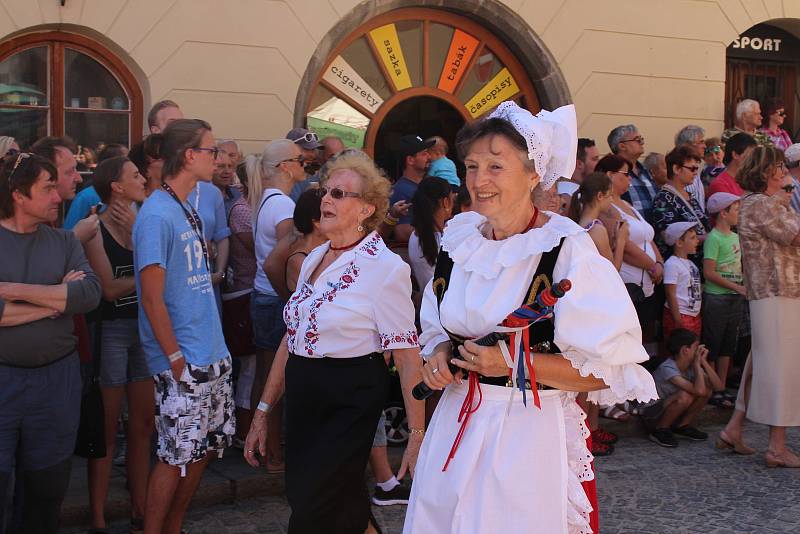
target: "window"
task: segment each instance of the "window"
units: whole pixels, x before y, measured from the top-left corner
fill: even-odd
[[[39,138],[48,135],[68,135],[79,145],[95,149],[102,144],[119,143],[129,146],[141,138],[142,124],[142,94],[133,76],[123,63],[108,50],[91,40],[78,35],[60,32],[46,32],[14,38],[0,45],[0,134],[13,136],[24,150]]]

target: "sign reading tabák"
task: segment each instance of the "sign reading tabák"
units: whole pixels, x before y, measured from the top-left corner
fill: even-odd
[[[374,114],[384,101],[341,56],[337,56],[328,67],[322,78],[323,79],[366,110]]]
[[[397,91],[410,88],[412,85],[396,29],[395,24],[389,24],[375,29],[369,32],[369,37],[389,75]]]
[[[450,46],[438,83],[438,88],[452,94],[455,90],[459,82],[463,77],[466,72],[472,57],[476,51],[479,41],[472,36],[456,28]]]
[[[465,105],[471,117],[476,118],[518,93],[520,90],[515,80],[507,68],[503,68],[500,72],[475,94]]]

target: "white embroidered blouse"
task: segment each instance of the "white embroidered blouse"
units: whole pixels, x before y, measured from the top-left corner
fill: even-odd
[[[297,288],[284,309],[284,317],[287,327],[288,351],[295,355],[314,358],[350,358],[393,349],[413,348],[418,346],[414,307],[411,298],[410,268],[400,257],[388,249],[379,234],[372,232],[357,247],[342,254],[321,273],[313,284],[308,281],[330,246],[330,241],[314,249],[304,261],[299,275]]]
[[[629,399],[645,401],[657,398],[652,376],[636,362],[646,361],[648,356],[641,343],[641,330],[635,310],[622,281],[612,264],[600,255],[586,231],[571,220],[547,211],[550,220],[543,226],[496,242],[485,236],[486,218],[477,213],[469,212],[455,216],[446,227],[440,244],[454,262],[450,281],[440,308],[432,289],[433,280],[425,288],[421,312],[423,356],[430,356],[437,344],[449,339],[444,329],[464,337],[474,338],[488,334],[521,304],[543,253],[553,249],[565,237],[553,274],[554,281],[569,278],[573,288],[555,305],[555,343],[570,362],[584,376],[591,374],[605,382],[610,388],[589,393],[589,401],[611,404]]]

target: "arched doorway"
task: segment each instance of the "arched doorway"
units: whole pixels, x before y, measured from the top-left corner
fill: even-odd
[[[438,135],[447,141],[450,149],[448,157],[458,162],[455,150],[455,138],[458,131],[467,119],[452,104],[433,96],[416,96],[408,99],[393,107],[382,120],[376,134],[373,148],[374,158],[377,164],[395,178],[400,175],[402,162],[395,156],[395,150],[400,136],[409,133],[425,138]]]
[[[424,8],[401,8],[378,14],[360,25],[330,48],[324,63],[311,75],[307,74],[311,89],[298,95],[298,103],[303,108],[302,122],[322,136],[337,135],[349,146],[363,149],[374,156],[387,171],[394,175],[396,166],[391,154],[392,140],[404,134],[441,135],[452,145],[457,131],[466,120],[479,118],[503,101],[510,99],[535,112],[540,109],[540,101],[530,76],[518,58],[498,35],[490,30],[490,26],[450,11]]]

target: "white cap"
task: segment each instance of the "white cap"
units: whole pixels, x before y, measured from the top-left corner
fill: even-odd
[[[796,143],[791,145],[784,151],[784,155],[788,163],[792,163],[800,161],[800,143]]]
[[[679,222],[677,223],[673,223],[667,226],[663,233],[664,241],[667,245],[672,246],[688,231],[695,228],[697,224],[696,222]]]
[[[559,195],[564,194],[571,196],[579,189],[579,184],[569,181],[558,181],[557,184],[557,191]]]
[[[717,213],[728,207],[732,204],[740,200],[741,196],[726,192],[717,192],[710,196],[707,201],[706,206],[708,213],[712,214]]]

